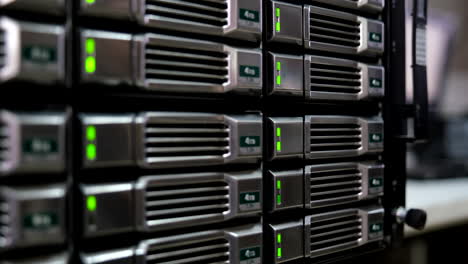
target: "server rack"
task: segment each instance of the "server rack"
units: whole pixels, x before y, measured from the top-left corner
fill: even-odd
[[[1,6],[2,59],[0,77],[2,89],[0,123],[2,133],[0,167],[0,263],[189,263],[226,263],[239,264],[323,262],[328,263],[383,249],[402,239],[403,219],[409,215],[422,221],[423,215],[415,211],[404,212],[405,163],[406,119],[416,117],[419,132],[423,131],[425,120],[421,107],[425,97],[411,105],[405,105],[405,44],[404,27],[405,1],[294,0],[145,0],[71,0],[30,2],[15,0]],[[420,82],[424,81],[424,66],[419,58],[416,62]],[[426,19],[423,15],[418,17],[420,41]],[[427,9],[425,1],[416,1],[419,10]]]

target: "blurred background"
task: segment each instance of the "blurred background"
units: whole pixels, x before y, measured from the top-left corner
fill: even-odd
[[[468,17],[465,12],[468,8],[468,0],[429,0],[428,47],[428,82],[431,117],[431,138],[429,142],[411,146],[407,162],[409,177],[406,194],[408,208],[420,208],[426,210],[428,214],[427,228],[421,233],[406,227],[405,234],[406,238],[401,248],[387,251],[366,257],[367,263],[375,263],[376,259],[380,263],[419,264],[460,263],[468,263]],[[408,100],[412,100],[412,79],[409,74],[408,83]],[[408,18],[407,27],[411,22]],[[408,64],[408,74],[411,72]]]

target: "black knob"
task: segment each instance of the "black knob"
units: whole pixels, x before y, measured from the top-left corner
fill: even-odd
[[[405,221],[406,224],[418,230],[422,230],[425,227],[427,219],[427,214],[424,210],[418,209],[409,209],[406,214]]]
[[[413,228],[420,230],[424,229],[427,219],[427,214],[424,210],[418,209],[408,209],[408,210],[402,207],[400,207],[395,211],[395,215],[398,223],[404,223]]]

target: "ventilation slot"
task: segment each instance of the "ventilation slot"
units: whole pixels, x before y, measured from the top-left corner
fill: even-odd
[[[5,32],[4,30],[0,30],[0,69],[4,67],[6,63],[6,39]]]
[[[145,151],[147,159],[169,159],[179,160],[182,158],[189,158],[200,157],[217,159],[215,158],[221,158],[230,151],[229,140],[229,127],[223,124],[192,124],[163,123],[159,124],[147,124],[145,131],[146,142]]]
[[[5,125],[5,123],[0,122],[0,169],[6,165],[9,161],[10,151],[10,142],[8,130],[8,126]]]
[[[183,242],[152,247],[148,250],[145,263],[150,264],[218,264],[229,264],[229,244],[226,239],[218,238],[212,238],[214,239],[199,240],[195,239],[192,241],[188,240]]]
[[[339,93],[356,94],[360,93],[362,89],[361,72],[358,67],[348,67],[335,65],[331,64],[310,63],[310,90],[313,92],[322,92]]]
[[[338,247],[341,249],[348,247],[352,247],[357,244],[362,235],[362,220],[360,216],[352,214],[354,215],[342,216],[327,220],[312,221],[310,225],[310,248],[311,254],[318,253],[322,250]]]
[[[341,202],[344,200],[353,200],[357,199],[362,191],[362,174],[358,169],[351,167],[349,168],[340,168],[327,170],[317,171],[312,168],[310,174],[310,188],[311,204],[327,204],[329,205]]]
[[[347,150],[355,150],[360,149],[362,145],[361,126],[357,124],[329,124],[331,123],[323,124],[316,124],[312,123],[310,126],[310,151],[313,152],[336,151]]]
[[[4,247],[6,245],[7,241],[7,237],[9,237],[9,226],[10,222],[9,215],[9,208],[8,203],[2,200],[0,200],[0,248]]]
[[[147,221],[153,221],[174,219],[172,221],[182,221],[186,218],[196,217],[198,219],[205,217],[211,217],[214,215],[220,215],[229,210],[229,188],[228,184],[222,181],[210,181],[212,182],[190,183],[185,183],[177,185],[161,186],[151,186],[146,189],[146,217]]]
[[[188,85],[193,85],[197,86],[206,85],[221,85],[228,81],[228,55],[224,53],[219,52],[198,50],[189,48],[183,48],[167,47],[148,44],[146,48],[146,78],[148,82],[157,84]]]
[[[228,25],[228,5],[226,0],[146,0],[146,15],[153,15],[159,18],[186,24],[188,23],[193,24],[210,25],[208,26],[222,27]]]
[[[360,46],[360,22],[353,20],[349,20],[333,16],[321,14],[316,11],[312,8],[310,15],[310,41],[313,41],[328,44],[350,47],[355,48]]]

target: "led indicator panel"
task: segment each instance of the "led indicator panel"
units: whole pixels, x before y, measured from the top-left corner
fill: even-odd
[[[276,20],[277,20],[275,24],[275,28],[276,32],[280,32],[281,31],[280,16],[280,8],[276,8],[275,11],[276,16]]]
[[[276,235],[277,249],[277,258],[282,258],[282,244],[281,246],[282,240],[282,235],[283,234],[279,233]]]
[[[97,148],[95,142],[97,135],[97,131],[95,126],[90,125],[86,127],[85,135],[86,133],[86,138],[88,142],[86,146],[86,155],[87,159],[92,161],[96,159],[97,155]]]
[[[276,85],[279,86],[281,85],[281,62],[277,61],[279,62],[276,62]]]
[[[276,143],[276,150],[277,152],[281,152],[282,148],[281,138],[282,132],[282,131],[281,127],[277,127],[276,130],[276,138],[277,136]],[[277,84],[278,82],[278,78],[280,78],[279,74],[277,77]]]
[[[95,72],[96,70],[96,56],[95,58],[96,52],[96,43],[94,39],[90,38],[87,38],[85,42],[86,59],[85,60],[85,69],[86,73],[91,74]]]
[[[281,196],[282,181],[280,180],[276,180],[276,203],[277,205],[281,205],[282,203],[282,194]]]

